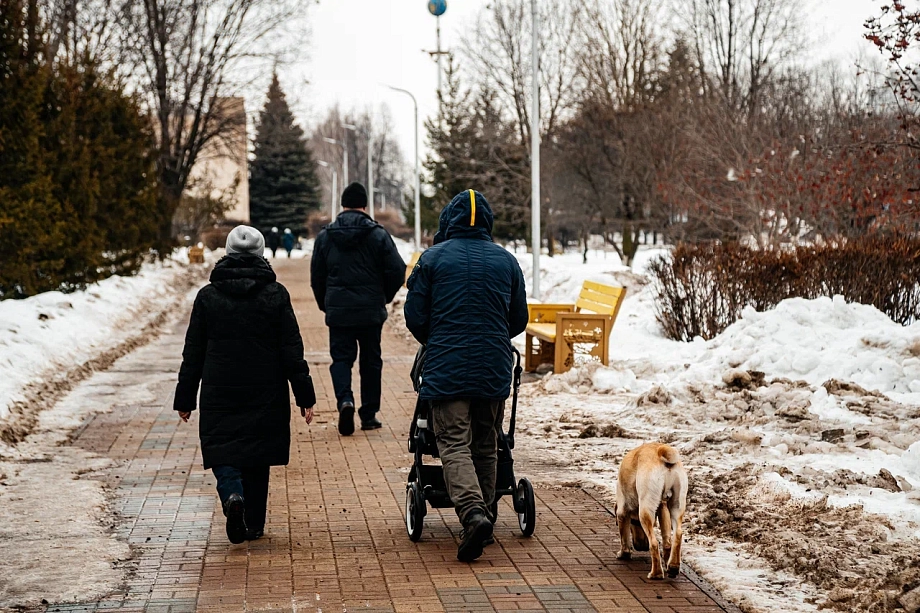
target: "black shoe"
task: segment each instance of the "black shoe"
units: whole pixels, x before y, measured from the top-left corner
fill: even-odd
[[[361,430],[374,430],[382,428],[382,423],[374,417],[369,418],[371,419],[366,420],[362,420],[361,425]]]
[[[354,402],[350,400],[344,400],[339,407],[339,415],[338,430],[341,436],[349,436],[353,434],[355,429],[354,421],[355,407]]]
[[[479,512],[473,512],[468,517],[461,535],[461,542],[458,549],[457,559],[463,562],[471,562],[478,558],[482,555],[486,540],[493,536],[493,525],[483,513]]]
[[[246,534],[246,540],[251,541],[260,539],[264,534],[264,529],[247,529]]]
[[[243,497],[236,493],[232,493],[224,505],[224,513],[227,518],[226,529],[227,536],[231,543],[238,544],[245,541],[247,532],[245,521],[245,505]]]

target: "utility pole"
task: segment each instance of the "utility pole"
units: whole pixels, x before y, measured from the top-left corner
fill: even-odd
[[[369,208],[369,213],[371,218],[375,220],[374,199],[373,159],[373,149],[372,126],[369,120],[367,135],[367,179],[368,183],[367,188],[370,197]]]
[[[437,46],[435,51],[429,51],[428,54],[436,58],[438,74],[437,89],[439,101],[442,93],[442,56],[448,53],[441,50],[441,37],[440,18],[446,11],[447,5],[446,0],[438,0],[440,1],[429,2],[428,5],[429,12],[436,17],[436,28]]]
[[[540,298],[540,271],[541,229],[540,214],[541,210],[540,187],[540,108],[539,75],[538,14],[536,0],[531,0],[532,16],[532,103],[531,126],[531,139],[532,229],[533,276],[532,281],[532,296],[535,300]]]

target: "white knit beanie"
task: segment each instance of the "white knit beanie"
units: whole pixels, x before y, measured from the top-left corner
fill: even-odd
[[[252,227],[244,225],[241,225],[234,228],[228,235],[226,245],[226,251],[228,254],[237,253],[248,253],[258,255],[263,255],[265,247],[265,241],[263,236],[260,231]]]

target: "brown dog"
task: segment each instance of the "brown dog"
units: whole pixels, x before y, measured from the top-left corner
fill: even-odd
[[[688,478],[677,451],[668,445],[656,443],[646,443],[626,454],[621,464],[618,477],[616,513],[621,543],[618,559],[630,559],[633,549],[650,551],[652,564],[649,579],[664,579],[658,540],[653,532],[657,518],[660,524],[669,577],[676,578],[680,571],[682,532],[682,522],[685,515]]]

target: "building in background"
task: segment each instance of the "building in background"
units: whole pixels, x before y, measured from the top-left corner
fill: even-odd
[[[242,97],[228,97],[217,100],[216,126],[211,127],[219,133],[202,152],[200,158],[194,166],[189,183],[189,195],[198,198],[209,198],[213,200],[222,200],[228,206],[223,215],[225,220],[248,224],[250,217],[248,173],[248,140],[245,102]]]

